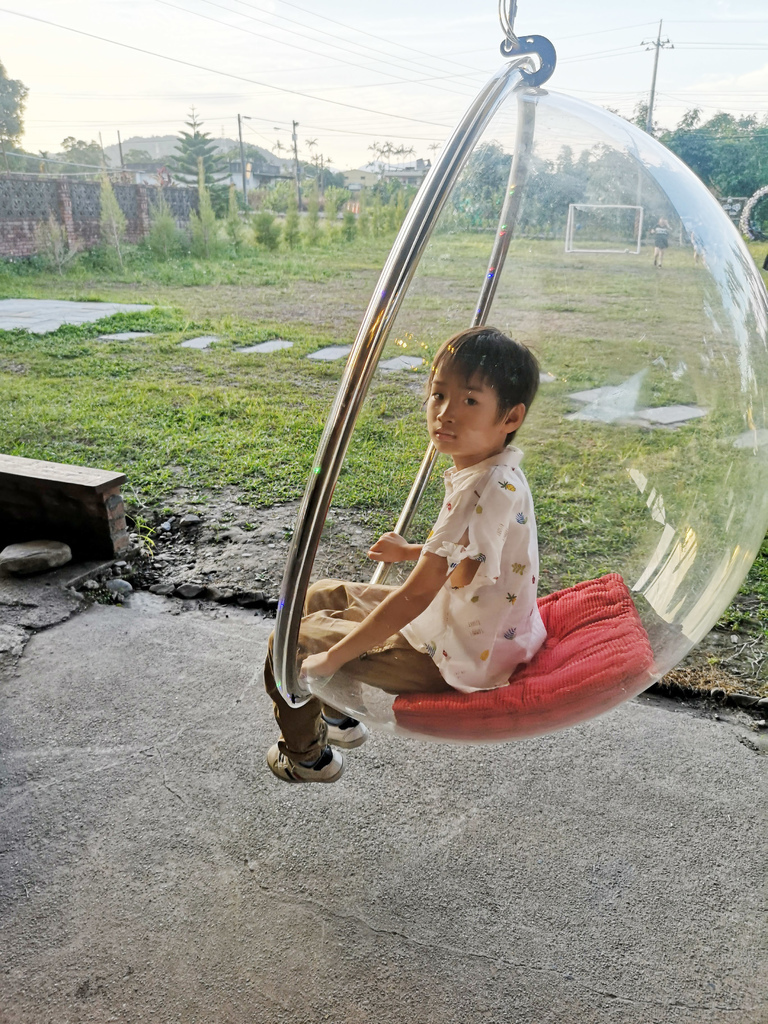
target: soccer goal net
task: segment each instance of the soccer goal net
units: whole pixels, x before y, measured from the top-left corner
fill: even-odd
[[[639,253],[642,235],[643,211],[642,206],[585,204],[570,204],[566,228],[565,253]]]

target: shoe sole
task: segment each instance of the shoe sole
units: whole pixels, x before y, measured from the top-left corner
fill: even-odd
[[[274,776],[280,780],[293,784],[308,783],[332,783],[338,781],[343,774],[345,767],[343,762],[336,773],[332,776],[328,777],[303,777],[299,775],[293,775],[285,768],[285,774],[274,767],[267,756],[267,765]]]
[[[344,736],[345,731],[329,725],[327,732],[327,742],[332,746],[343,749],[353,749],[359,747],[367,741],[369,734],[368,729],[362,734],[353,739],[349,739]],[[353,730],[345,730],[350,732]]]

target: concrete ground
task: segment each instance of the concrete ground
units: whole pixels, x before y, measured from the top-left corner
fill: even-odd
[[[562,733],[499,747],[451,747],[377,735],[347,757],[347,773],[337,785],[289,786],[271,777],[263,757],[275,734],[260,678],[269,625],[243,611],[181,611],[181,602],[136,594],[130,607],[96,606],[34,636],[0,687],[0,922],[0,1019],[7,1024],[130,1021],[266,1024],[454,1024],[755,1024],[766,1019],[766,960],[758,948],[764,931],[764,759],[751,748],[745,720],[720,721],[644,699]]]
[[[63,324],[79,324],[92,322],[119,312],[132,312],[152,309],[152,305],[129,303],[113,303],[77,301],[24,299],[1,299],[0,304],[0,330],[11,330],[21,328],[34,333],[45,333],[56,330]]]

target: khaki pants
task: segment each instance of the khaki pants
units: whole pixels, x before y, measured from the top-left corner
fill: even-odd
[[[299,652],[301,657],[326,651],[346,635],[374,609],[395,587],[331,580],[321,580],[309,587],[299,637]],[[398,632],[383,643],[345,665],[335,678],[344,674],[356,681],[392,694],[419,692],[437,692],[449,689],[429,656],[414,649]],[[275,716],[281,731],[279,747],[292,761],[309,761],[317,758],[326,746],[326,726],[321,716],[325,706],[315,697],[300,707],[290,706],[278,692],[273,669],[273,633],[270,637],[264,673],[265,687],[274,704]],[[340,714],[330,707],[331,716]]]

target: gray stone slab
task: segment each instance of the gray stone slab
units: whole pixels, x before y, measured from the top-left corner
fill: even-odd
[[[347,757],[347,772],[334,786],[286,785],[268,774],[263,755],[277,735],[260,668],[271,624],[230,608],[227,618],[192,610],[179,615],[177,601],[134,594],[135,609],[98,606],[32,638],[15,673],[1,682],[0,748],[3,752],[2,829],[3,1012],[7,1021],[128,1020],[277,1024],[324,1021],[363,1024],[650,1024],[757,1024],[764,1019],[768,980],[762,955],[765,817],[760,798],[766,769],[746,725],[679,713],[643,699],[558,734],[483,748],[431,744],[377,735]]]
[[[752,449],[762,447],[768,445],[768,429],[762,428],[752,431],[747,431],[737,437],[733,442],[733,446],[740,449]]]
[[[418,369],[427,369],[427,362],[421,357],[406,356],[404,355],[391,358],[379,363],[379,368],[386,371],[414,371]]]
[[[246,354],[255,353],[263,353],[267,354],[282,350],[288,349],[293,347],[293,342],[281,339],[275,339],[246,347],[241,347],[234,350],[240,353]]]
[[[663,425],[673,425],[706,416],[707,411],[696,406],[680,405],[674,405],[666,407],[650,408],[639,409],[634,415],[638,418]]]
[[[150,337],[155,336],[150,332],[136,332],[131,331],[127,332],[124,332],[112,334],[100,335],[98,340],[105,341],[128,341],[135,338]]]
[[[145,311],[154,308],[150,305],[130,303],[79,302],[58,300],[19,299],[0,299],[0,330],[25,329],[34,333],[47,333],[57,329],[64,324],[81,324],[95,321],[119,312]]]
[[[615,386],[605,386],[569,394],[568,397],[574,401],[582,403],[590,403],[597,402],[612,394],[616,390]]]
[[[220,340],[219,336],[214,336],[202,336],[186,340],[180,344],[180,347],[202,350],[210,348],[212,345]]]
[[[330,346],[311,353],[307,356],[308,359],[322,361],[334,361],[342,358],[346,358],[351,350],[352,346]]]

